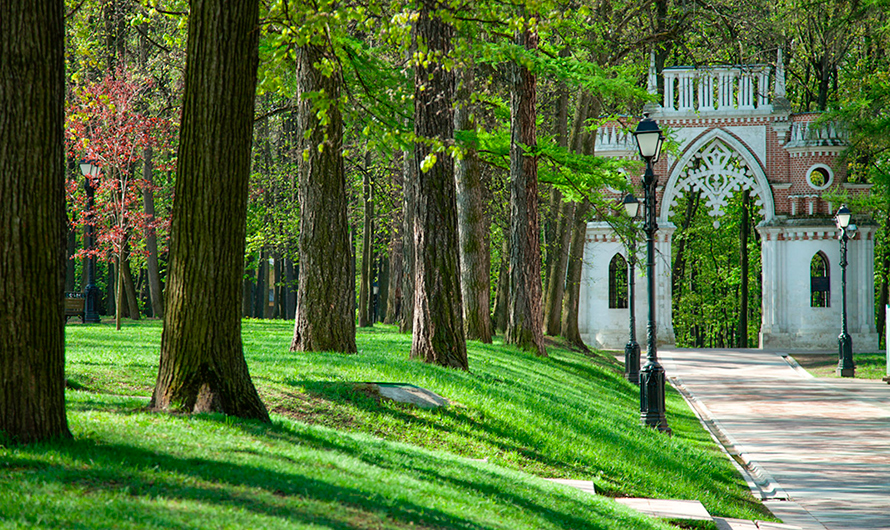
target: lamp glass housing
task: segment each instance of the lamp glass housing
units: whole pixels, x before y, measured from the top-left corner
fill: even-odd
[[[632,194],[627,194],[624,198],[622,202],[624,208],[628,216],[633,219],[637,217],[640,207],[640,203],[638,199]]]
[[[841,229],[845,229],[849,226],[852,216],[852,212],[845,206],[847,205],[842,205],[837,212],[836,217],[837,226]]]
[[[82,173],[84,177],[93,176],[97,176],[100,171],[100,167],[91,163],[89,160],[82,160],[79,165]]]
[[[664,138],[660,129],[654,120],[646,116],[638,125],[634,132],[634,134],[641,157],[648,160],[657,160]]]

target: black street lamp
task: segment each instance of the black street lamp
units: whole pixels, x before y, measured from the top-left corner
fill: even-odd
[[[657,178],[653,171],[653,166],[658,160],[665,137],[656,123],[646,113],[634,132],[640,155],[646,162],[646,169],[643,179],[645,210],[644,230],[647,236],[647,279],[648,301],[647,344],[647,361],[640,373],[640,389],[641,421],[643,425],[655,428],[662,432],[672,433],[665,416],[665,372],[657,359],[655,305],[655,259],[654,240],[657,229],[656,216],[656,194]]]
[[[836,214],[836,224],[841,233],[840,238],[840,257],[842,296],[841,333],[838,337],[839,353],[839,359],[836,374],[841,377],[854,377],[855,369],[852,353],[852,339],[847,330],[846,293],[847,243],[849,239],[848,232],[855,230],[855,225],[850,225],[852,212],[843,204]]]
[[[629,238],[628,247],[629,275],[628,279],[629,313],[629,340],[625,347],[625,379],[639,386],[640,370],[640,353],[641,349],[636,339],[635,328],[635,265],[636,261],[635,248],[635,240],[633,235]],[[623,201],[624,208],[631,220],[637,219],[640,203],[633,194],[628,194]]]
[[[95,165],[90,160],[82,160],[79,165],[85,180],[84,188],[86,192],[88,216],[86,227],[86,238],[85,245],[88,251],[92,251],[95,243],[94,235],[95,229],[93,221],[94,193],[93,179],[98,176],[101,170],[99,166]],[[86,270],[86,285],[85,290],[84,323],[99,323],[101,319],[97,311],[98,303],[98,288],[95,283],[95,256],[88,254],[85,260]]]

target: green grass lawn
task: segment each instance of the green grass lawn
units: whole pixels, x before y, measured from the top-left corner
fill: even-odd
[[[830,354],[794,354],[793,358],[814,377],[837,377],[836,370],[838,363],[838,353]],[[880,380],[886,376],[886,353],[854,353],[853,358],[855,366],[855,377],[863,379],[875,379]]]
[[[408,360],[411,338],[386,325],[358,331],[359,354],[289,353],[292,322],[245,320],[243,330],[245,353],[255,384],[273,416],[272,426],[220,416],[183,417],[149,413],[143,410],[156,378],[161,326],[157,321],[128,322],[120,333],[111,325],[67,326],[67,364],[69,415],[74,441],[0,449],[0,490],[12,493],[0,496],[0,528],[583,528],[624,529],[667,528],[664,524],[638,518],[606,497],[615,495],[700,500],[713,515],[751,519],[771,519],[677,394],[668,389],[667,412],[673,438],[639,426],[639,389],[623,379],[620,365],[606,354],[583,354],[553,345],[544,359],[498,344],[469,343],[470,373],[460,372]],[[455,403],[446,409],[424,410],[367,395],[356,382],[405,382],[428,388]],[[592,480],[603,496],[592,496],[540,480],[540,476]]]

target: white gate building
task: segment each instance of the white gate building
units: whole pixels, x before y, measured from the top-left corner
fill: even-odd
[[[656,242],[656,314],[658,343],[673,343],[675,339],[671,318],[671,242],[675,228],[668,219],[678,197],[687,190],[701,190],[703,202],[717,227],[727,201],[736,190],[748,189],[764,220],[758,227],[762,244],[762,321],[759,347],[767,349],[836,350],[841,318],[841,277],[838,236],[833,217],[839,206],[822,198],[825,193],[841,188],[853,193],[867,193],[870,185],[846,183],[846,168],[835,163],[844,148],[843,133],[830,126],[815,127],[816,113],[793,114],[786,99],[781,53],[775,71],[764,65],[664,69],[664,100],[649,113],[662,129],[669,128],[681,147],[679,157],[665,156],[654,166],[658,181],[658,230]],[[588,226],[579,320],[583,339],[593,347],[622,350],[628,339],[629,309],[610,307],[610,274],[614,274],[616,255],[627,258],[625,247],[606,223],[591,222]],[[877,351],[878,341],[874,319],[874,240],[876,226],[862,222],[848,248],[847,287],[848,327],[855,351]],[[598,156],[637,158],[634,137],[618,124],[599,128],[595,150]],[[645,277],[636,275],[637,338],[645,346],[647,303]],[[654,67],[650,62],[649,91],[657,92]],[[631,179],[640,190],[640,175]]]

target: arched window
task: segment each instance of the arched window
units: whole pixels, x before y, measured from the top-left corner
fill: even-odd
[[[611,261],[609,267],[609,308],[628,308],[628,268],[627,263],[623,256],[619,253],[614,256]]]
[[[830,275],[828,258],[821,250],[812,257],[810,266],[811,276],[811,307],[830,307]]]

